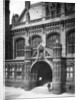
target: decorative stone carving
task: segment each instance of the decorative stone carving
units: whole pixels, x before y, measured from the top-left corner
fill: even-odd
[[[61,94],[62,92],[62,88],[61,75],[61,53],[62,47],[60,43],[58,42],[60,41],[56,41],[56,43],[53,48],[53,93],[56,94]]]
[[[53,32],[59,32],[60,34],[60,26],[59,25],[55,25],[57,26],[46,27],[46,32],[47,34]]]
[[[75,28],[75,24],[73,23],[67,23],[65,26],[66,32],[70,30]]]

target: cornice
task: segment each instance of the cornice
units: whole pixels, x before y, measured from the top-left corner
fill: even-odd
[[[41,28],[54,26],[59,25],[63,25],[63,26],[67,23],[75,23],[75,18],[70,18],[72,19],[68,19],[56,21],[52,22],[39,24],[32,26],[32,25],[28,27],[22,27],[24,28],[21,27],[18,29],[11,30],[11,32],[16,32],[23,31],[27,31],[31,29],[36,29]]]
[[[32,4],[31,3],[30,8],[38,6],[40,6],[46,2],[39,2],[37,3]]]

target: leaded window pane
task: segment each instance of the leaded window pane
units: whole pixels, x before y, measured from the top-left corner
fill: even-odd
[[[37,48],[37,47],[40,43],[41,42],[41,38],[39,36],[35,36],[31,38],[30,43],[33,48]]]
[[[12,77],[14,77],[14,72],[12,72]]]
[[[70,67],[70,72],[73,72],[73,67]]]
[[[56,33],[54,34],[52,34],[47,37],[46,43],[47,47],[53,47],[54,43],[55,45],[56,40],[59,40],[60,42],[60,38],[58,34]]]
[[[24,56],[24,51],[25,41],[22,37],[21,39],[16,40],[16,57]]]
[[[9,69],[5,68],[5,72],[6,71]]]
[[[70,71],[70,69],[71,68],[67,67],[67,71]]]
[[[73,67],[69,66],[71,67],[67,67],[67,80],[73,80],[74,72]]]
[[[67,36],[67,53],[71,53],[69,54],[74,53],[75,53],[75,32],[70,32],[72,33],[68,33]]]
[[[67,79],[69,79],[70,75],[70,73],[67,73]]]
[[[7,77],[7,72],[5,72],[5,77]]]
[[[70,79],[73,79],[73,73],[70,73]]]
[[[47,1],[46,6],[46,14],[47,18],[52,18],[60,15],[61,11],[61,4],[59,3],[48,3]]]
[[[14,71],[14,68],[12,68],[12,71]]]

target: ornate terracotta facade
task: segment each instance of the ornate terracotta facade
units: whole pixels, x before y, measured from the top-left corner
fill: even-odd
[[[69,92],[74,93],[75,91],[75,45],[75,8],[74,10],[75,4],[71,3],[56,3],[42,2],[30,5],[30,2],[26,1],[28,2],[25,2],[25,8],[21,15],[18,17],[17,15],[13,16],[12,23],[12,27],[10,30],[11,40],[12,46],[11,52],[12,54],[11,59],[6,59],[5,62],[5,83],[8,87],[9,86],[21,87],[27,90],[29,90],[37,86],[42,85],[47,82],[50,81],[52,85],[52,89],[53,93],[58,94],[60,94],[64,92]],[[34,20],[34,17],[33,16],[37,16]],[[70,6],[70,7],[68,6],[69,4]],[[46,14],[49,13],[48,15]],[[48,9],[48,13],[47,11]],[[41,17],[40,15],[41,13]]]

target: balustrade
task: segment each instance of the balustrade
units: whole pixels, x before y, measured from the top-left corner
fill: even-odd
[[[15,60],[6,60],[5,63],[5,78],[8,80],[19,80],[17,79],[22,80],[23,79],[23,75],[22,72],[23,74],[24,65],[24,61],[22,59],[21,61]]]

